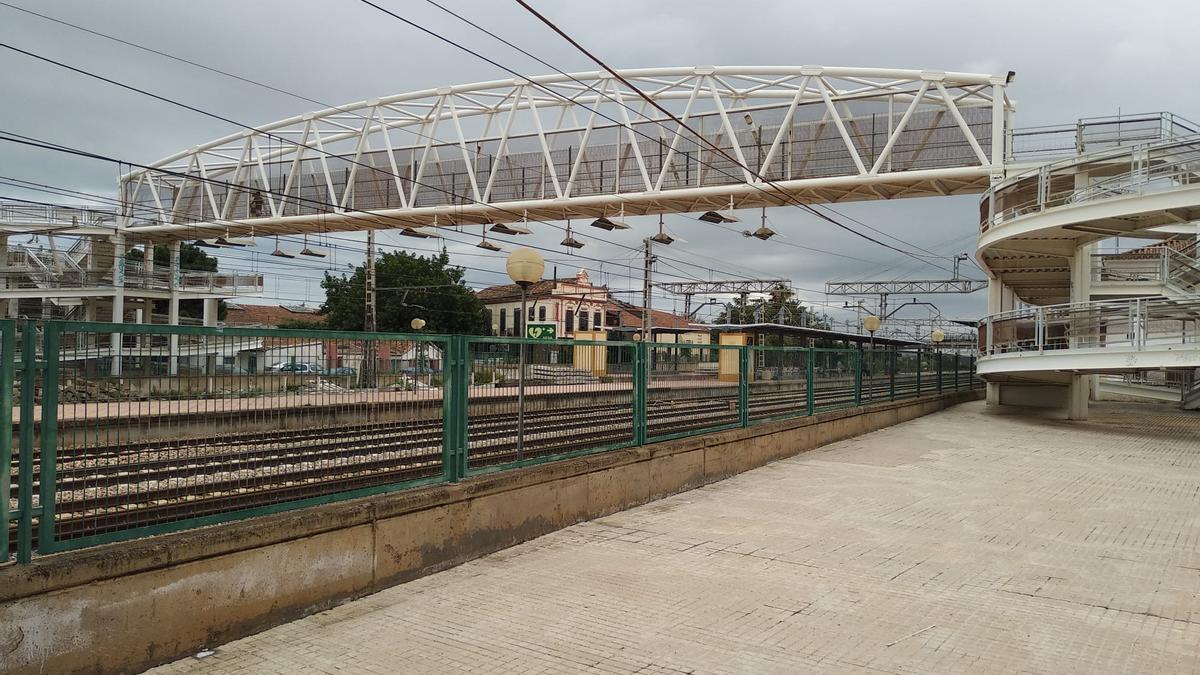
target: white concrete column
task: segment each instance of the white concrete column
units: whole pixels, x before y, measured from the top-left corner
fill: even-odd
[[[203,300],[203,312],[202,310],[203,324],[206,327],[214,327],[217,325],[218,313],[218,299],[214,298],[207,298]],[[216,357],[210,353],[206,353],[204,360],[204,372],[208,375],[213,375],[215,371]],[[210,379],[209,390],[211,391],[213,387]],[[206,337],[204,344],[208,345],[208,340]]]
[[[126,249],[124,233],[119,230],[112,238],[113,246],[112,275],[113,281],[113,288],[111,322],[117,324],[123,323],[124,315],[124,282],[126,262]],[[111,375],[118,377],[121,373],[121,348],[123,335],[119,333],[112,333],[110,337],[111,367]]]
[[[179,267],[180,241],[170,243],[169,268],[169,286],[170,296],[168,302],[168,323],[172,326],[179,326],[179,291],[180,271]],[[168,366],[170,375],[178,375],[178,348],[179,336],[171,333],[169,340]]]
[[[203,300],[203,325],[207,327],[216,327],[218,318],[218,299],[214,298],[207,298]]]
[[[991,316],[1005,311],[1009,311],[1015,308],[1015,296],[1011,290],[1006,287],[1000,279],[989,277],[988,282],[988,301],[987,314]],[[1000,405],[1000,385],[989,381],[986,385],[986,400],[988,405]],[[982,338],[987,339],[986,333]]]
[[[148,288],[154,271],[153,248],[152,244],[147,243],[143,245],[143,268],[146,287]],[[153,310],[154,302],[153,298],[147,297],[143,299],[142,316],[142,322],[148,324],[153,324]]]
[[[1091,386],[1091,376],[1085,375],[1073,375],[1067,391],[1067,419],[1080,421],[1088,419],[1088,404]]]
[[[10,286],[8,262],[8,244],[9,236],[5,234],[0,236],[0,275],[3,279],[0,283],[0,290],[8,291]],[[5,298],[5,316],[12,318],[17,318],[19,313],[18,303],[20,302],[15,298]]]

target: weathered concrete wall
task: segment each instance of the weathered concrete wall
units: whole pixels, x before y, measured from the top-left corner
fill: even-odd
[[[587,519],[595,518],[717,480],[828,443],[912,419],[982,395],[977,391],[876,405],[633,448],[470,479],[457,484],[428,487],[37,559],[32,565],[0,567],[0,671],[6,673],[131,671],[188,654],[489,553]]]

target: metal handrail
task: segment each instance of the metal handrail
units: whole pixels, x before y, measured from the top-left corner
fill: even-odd
[[[1140,299],[1112,300],[1060,304],[1002,312],[983,318],[980,323],[980,352],[985,355],[1048,350],[1116,347],[1136,350],[1159,349],[1181,344],[1200,345],[1200,298],[1180,302],[1164,299]]]
[[[985,232],[993,226],[1030,213],[1041,212],[1049,208],[1174,188],[1181,184],[1200,183],[1200,134],[1091,153],[1044,165],[1036,169],[1019,174],[997,185],[984,194],[983,200],[995,199],[1002,204],[1004,194],[1019,189],[1030,189],[1036,180],[1033,198],[983,216],[981,220],[981,231]],[[1110,166],[1119,161],[1128,163],[1128,170],[1083,187],[1051,192],[1051,178],[1061,172],[1074,176],[1082,165],[1102,162]]]

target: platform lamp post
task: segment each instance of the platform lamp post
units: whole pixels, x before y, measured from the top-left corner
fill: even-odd
[[[506,262],[506,270],[510,278],[520,287],[521,295],[520,326],[527,326],[527,292],[529,286],[541,280],[544,269],[544,260],[538,252],[528,248],[518,248],[509,255]],[[520,329],[518,385],[517,450],[517,461],[523,459],[523,432],[526,344],[527,330]]]
[[[424,367],[425,343],[418,340],[415,346],[417,350],[417,359],[416,380],[418,383]],[[419,318],[413,318],[410,323],[411,328],[415,331],[420,331],[426,326],[426,320]]]
[[[874,334],[880,329],[882,322],[880,318],[874,315],[868,315],[862,319],[862,326],[870,335],[869,345],[870,367],[868,375],[868,401],[873,401],[874,385],[873,387],[874,375]]]
[[[943,331],[935,328],[931,334],[931,341],[933,342],[937,366],[936,371],[938,379],[937,390],[940,394],[943,388],[942,375],[943,370],[942,365],[942,361],[940,353],[940,345],[946,336]]]

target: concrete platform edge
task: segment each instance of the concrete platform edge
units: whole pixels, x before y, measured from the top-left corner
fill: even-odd
[[[596,518],[712,482],[814,448],[984,397],[981,389],[871,405],[632,448],[434,486],[40,558],[29,565],[0,568],[0,672],[110,672],[136,670],[223,643],[394,585],[457,565],[584,520]]]

